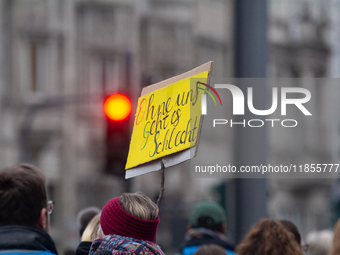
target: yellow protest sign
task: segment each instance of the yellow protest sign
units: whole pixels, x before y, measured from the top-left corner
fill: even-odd
[[[201,121],[201,99],[204,92],[202,89],[202,84],[206,83],[209,75],[209,71],[204,71],[173,83],[165,87],[158,89],[140,97],[138,103],[134,123],[129,152],[127,160],[126,170],[154,160],[195,146],[199,138],[199,134]]]

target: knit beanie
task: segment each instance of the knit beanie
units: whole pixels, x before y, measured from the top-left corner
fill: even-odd
[[[207,227],[217,225],[226,222],[226,215],[224,210],[222,206],[214,202],[200,202],[202,203],[197,203],[194,207],[191,212],[190,219],[190,224],[194,227]]]
[[[145,240],[155,242],[157,230],[159,223],[159,215],[156,220],[147,220],[141,219],[131,215],[125,211],[122,207],[119,202],[119,197],[116,197],[107,202],[102,211],[100,220],[100,224],[104,234],[107,235],[112,234],[135,238],[136,239]]]

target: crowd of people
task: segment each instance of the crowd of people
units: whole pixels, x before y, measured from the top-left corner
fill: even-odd
[[[333,232],[328,230],[311,232],[306,239],[309,244],[303,242],[299,229],[291,221],[265,218],[261,220],[251,228],[242,241],[236,247],[226,239],[226,217],[225,210],[219,204],[212,202],[200,202],[193,207],[190,216],[188,229],[178,255],[283,255],[301,255],[307,252],[311,255],[340,255],[340,220],[336,225]],[[53,202],[48,200],[45,186],[46,178],[42,171],[33,165],[25,164],[19,164],[0,170],[0,254],[9,255],[58,255],[55,245],[49,234],[49,215],[53,209]],[[156,245],[156,237],[158,226],[160,222],[158,206],[148,197],[140,192],[134,193],[125,193],[108,201],[102,209],[96,208],[88,208],[80,213],[79,218],[81,241],[74,255],[160,255],[164,254],[160,246]]]

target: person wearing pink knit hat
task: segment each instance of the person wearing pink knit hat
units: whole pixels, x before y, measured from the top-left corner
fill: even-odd
[[[101,228],[105,236],[100,237],[93,241],[89,255],[96,255],[111,254],[128,255],[142,254],[151,255],[164,255],[164,254],[160,247],[155,243],[157,230],[160,221],[158,214],[159,210],[156,204],[152,202],[152,200],[141,192],[135,193],[123,193],[120,197],[116,197],[107,202],[103,208],[100,219]]]

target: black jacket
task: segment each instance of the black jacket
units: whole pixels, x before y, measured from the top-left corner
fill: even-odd
[[[81,242],[77,248],[75,255],[88,255],[92,244],[92,242],[88,241],[85,241]]]
[[[17,254],[17,255],[30,253],[28,254],[32,255],[57,255],[58,253],[54,243],[50,236],[43,230],[37,227],[17,226],[4,226],[0,228],[0,249],[1,255],[8,254]]]

